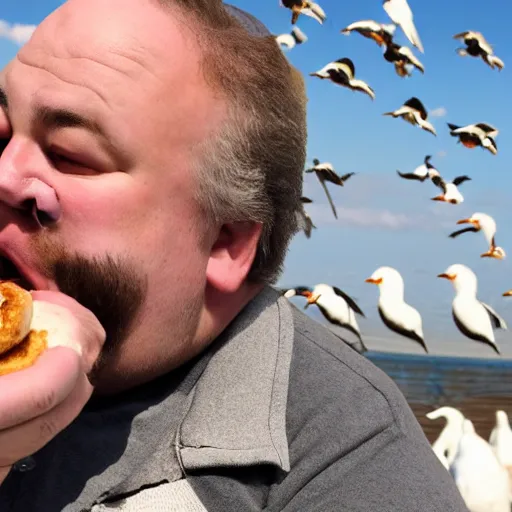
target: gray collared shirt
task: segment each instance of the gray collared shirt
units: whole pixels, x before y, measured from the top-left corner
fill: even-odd
[[[26,473],[12,472],[0,488],[0,511],[25,512],[189,511],[322,511],[339,510],[393,512],[466,511],[451,478],[438,461],[404,399],[390,379],[324,327],[305,316],[270,288],[263,290],[204,354],[174,373],[117,397],[91,401],[71,426],[35,455],[36,467]]]

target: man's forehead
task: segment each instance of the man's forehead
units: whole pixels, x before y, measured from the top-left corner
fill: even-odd
[[[26,51],[40,48],[58,58],[98,58],[99,61],[106,52],[127,58],[151,71],[155,72],[157,67],[165,69],[167,64],[175,65],[186,61],[179,58],[186,52],[188,62],[198,61],[200,56],[194,56],[194,49],[186,39],[186,32],[181,26],[178,20],[152,0],[69,0],[45,19],[37,28],[31,40],[20,52],[22,56]]]

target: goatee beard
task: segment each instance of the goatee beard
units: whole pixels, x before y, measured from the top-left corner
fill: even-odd
[[[44,243],[45,249],[41,251],[41,240],[37,242],[38,253],[42,256],[44,274],[55,282],[61,292],[70,296],[94,314],[105,330],[106,340],[99,358],[92,373],[94,374],[101,370],[116,353],[128,335],[145,300],[147,292],[147,280],[145,274],[136,268],[127,258],[108,256],[87,257],[79,254],[71,254],[58,245]]]

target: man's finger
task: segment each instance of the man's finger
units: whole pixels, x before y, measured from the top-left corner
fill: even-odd
[[[85,374],[81,374],[75,387],[66,399],[51,411],[25,423],[5,430],[0,431],[0,468],[9,466],[21,459],[33,454],[42,448],[77,417],[91,396],[93,389]]]
[[[0,377],[0,431],[30,420],[49,411],[60,403],[71,393],[82,373],[80,356],[73,350],[62,346],[45,351],[32,367]]]

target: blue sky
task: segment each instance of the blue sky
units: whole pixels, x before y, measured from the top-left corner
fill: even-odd
[[[354,3],[325,0],[321,3],[328,18],[323,26],[307,16],[299,18],[298,25],[309,37],[306,43],[287,52],[288,59],[307,77],[309,132],[308,157],[332,162],[339,173],[356,172],[343,189],[330,189],[338,207],[339,221],[333,219],[320,186],[312,174],[305,177],[304,192],[316,202],[307,209],[318,227],[309,241],[300,232],[292,244],[280,285],[327,283],[338,285],[357,300],[368,316],[359,323],[372,348],[415,351],[415,347],[391,335],[382,327],[376,310],[377,290],[363,281],[380,265],[389,265],[398,269],[406,281],[406,299],[422,312],[427,339],[438,353],[473,352],[478,355],[492,355],[490,350],[464,341],[451,320],[450,306],[453,294],[450,284],[434,277],[452,263],[465,263],[479,275],[479,297],[496,308],[512,326],[512,301],[502,298],[500,293],[512,287],[512,215],[508,206],[512,181],[512,109],[510,101],[512,48],[508,40],[508,24],[512,14],[512,2],[498,2],[486,10],[478,0],[452,0],[448,10],[446,0],[409,0],[426,54],[415,52],[425,66],[425,75],[415,73],[408,79],[399,78],[376,44],[355,33],[346,38],[339,30],[357,20],[368,19],[389,23],[380,0],[360,0]],[[411,171],[421,163],[426,154],[433,154],[433,163],[447,179],[466,173],[474,179],[461,186],[466,201],[460,205],[436,204],[428,199],[438,193],[433,184],[402,181],[396,175],[396,170]],[[480,210],[494,216],[498,224],[497,242],[508,251],[509,257],[502,261],[479,259],[486,246],[482,234],[469,234],[454,240],[447,238],[457,220]],[[312,72],[341,57],[349,57],[355,62],[357,77],[368,82],[376,92],[375,102],[366,96],[308,76]],[[486,121],[501,129],[497,141],[499,153],[496,157],[478,148],[470,150],[458,145],[448,132],[446,121],[461,125]],[[481,31],[505,63],[503,72],[492,70],[480,60],[460,57],[454,51],[460,45],[451,36],[469,29]],[[382,113],[396,109],[411,96],[419,97],[429,110],[445,111],[446,115],[431,119],[439,133],[435,137],[398,119],[383,117]],[[0,9],[0,18],[11,24],[37,24],[61,2],[56,0],[18,0],[4,3]],[[275,35],[290,31],[290,13],[275,0],[260,2],[232,0],[234,4],[259,17]],[[0,41],[0,68],[13,57],[20,46],[6,38],[5,23]],[[512,332],[496,335],[505,355],[512,356]],[[399,28],[396,38],[399,43],[408,44]],[[312,315],[320,319],[312,307]]]

